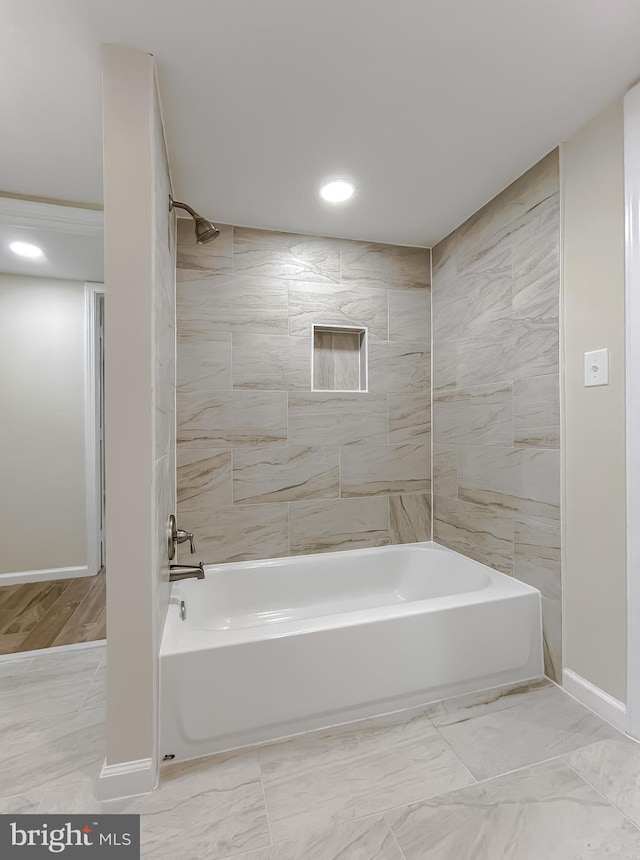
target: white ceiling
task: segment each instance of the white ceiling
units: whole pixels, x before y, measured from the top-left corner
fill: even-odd
[[[0,272],[19,275],[80,281],[103,282],[103,216],[100,212],[12,199],[0,197]],[[43,252],[40,258],[28,258],[16,255],[10,248],[12,242],[26,242],[37,246]]]
[[[220,222],[428,246],[442,237],[640,78],[640,4],[635,0],[341,0],[179,0],[0,0],[0,69],[4,83],[0,91],[2,125],[1,190],[92,203],[101,202],[99,43],[107,41],[140,47],[154,54],[158,64],[176,196]],[[348,175],[357,183],[357,197],[341,209],[320,202],[316,189],[324,177]]]

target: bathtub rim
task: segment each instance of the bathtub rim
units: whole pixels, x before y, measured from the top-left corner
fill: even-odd
[[[261,566],[276,567],[293,560],[316,559],[332,555],[344,558],[355,554],[386,553],[405,549],[430,550],[456,556],[466,564],[481,568],[490,581],[484,587],[470,591],[404,603],[307,618],[226,630],[190,627],[188,619],[188,601],[186,622],[180,619],[180,601],[186,599],[184,584],[177,581],[173,586],[160,649],[160,658],[214,648],[234,647],[258,641],[296,636],[347,627],[386,622],[398,618],[451,610],[469,605],[508,601],[526,594],[536,594],[541,598],[539,590],[510,576],[432,541],[407,544],[297,556],[209,565],[205,565],[205,574],[221,569],[228,570],[248,569]],[[193,586],[196,591],[199,583],[194,581]]]

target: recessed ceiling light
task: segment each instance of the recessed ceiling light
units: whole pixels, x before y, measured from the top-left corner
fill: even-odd
[[[352,183],[345,180],[334,180],[323,185],[320,189],[320,196],[326,201],[332,203],[340,203],[349,200],[354,194],[355,188]]]
[[[10,243],[9,247],[11,251],[20,256],[31,258],[37,258],[43,256],[43,252],[42,249],[35,245],[28,243],[18,241]]]

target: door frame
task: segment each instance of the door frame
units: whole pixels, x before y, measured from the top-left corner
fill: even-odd
[[[101,420],[103,393],[103,371],[100,360],[100,331],[101,317],[99,311],[99,304],[104,298],[104,284],[86,282],[85,287],[85,457],[86,493],[87,575],[97,575],[103,564],[104,550],[103,495],[103,450],[101,453]]]
[[[625,206],[625,286],[626,470],[627,602],[627,733],[640,741],[640,83],[628,91],[624,99],[624,184]]]

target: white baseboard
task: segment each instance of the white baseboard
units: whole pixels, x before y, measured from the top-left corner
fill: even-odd
[[[26,571],[0,573],[0,586],[7,585],[15,585],[30,582],[44,581],[93,576],[100,572],[90,573],[88,565],[82,566]]]
[[[106,639],[71,644],[28,651],[21,651],[0,655],[0,664],[6,662],[11,662],[23,659],[50,655],[70,651],[77,651],[101,647],[106,645]]]
[[[563,689],[579,702],[616,728],[623,732],[627,731],[627,718],[626,705],[608,694],[588,681],[569,669],[563,669]]]
[[[113,800],[126,797],[150,793],[154,790],[156,783],[156,771],[152,758],[148,758],[111,765],[108,765],[105,760],[96,788],[96,798],[101,801]]]

